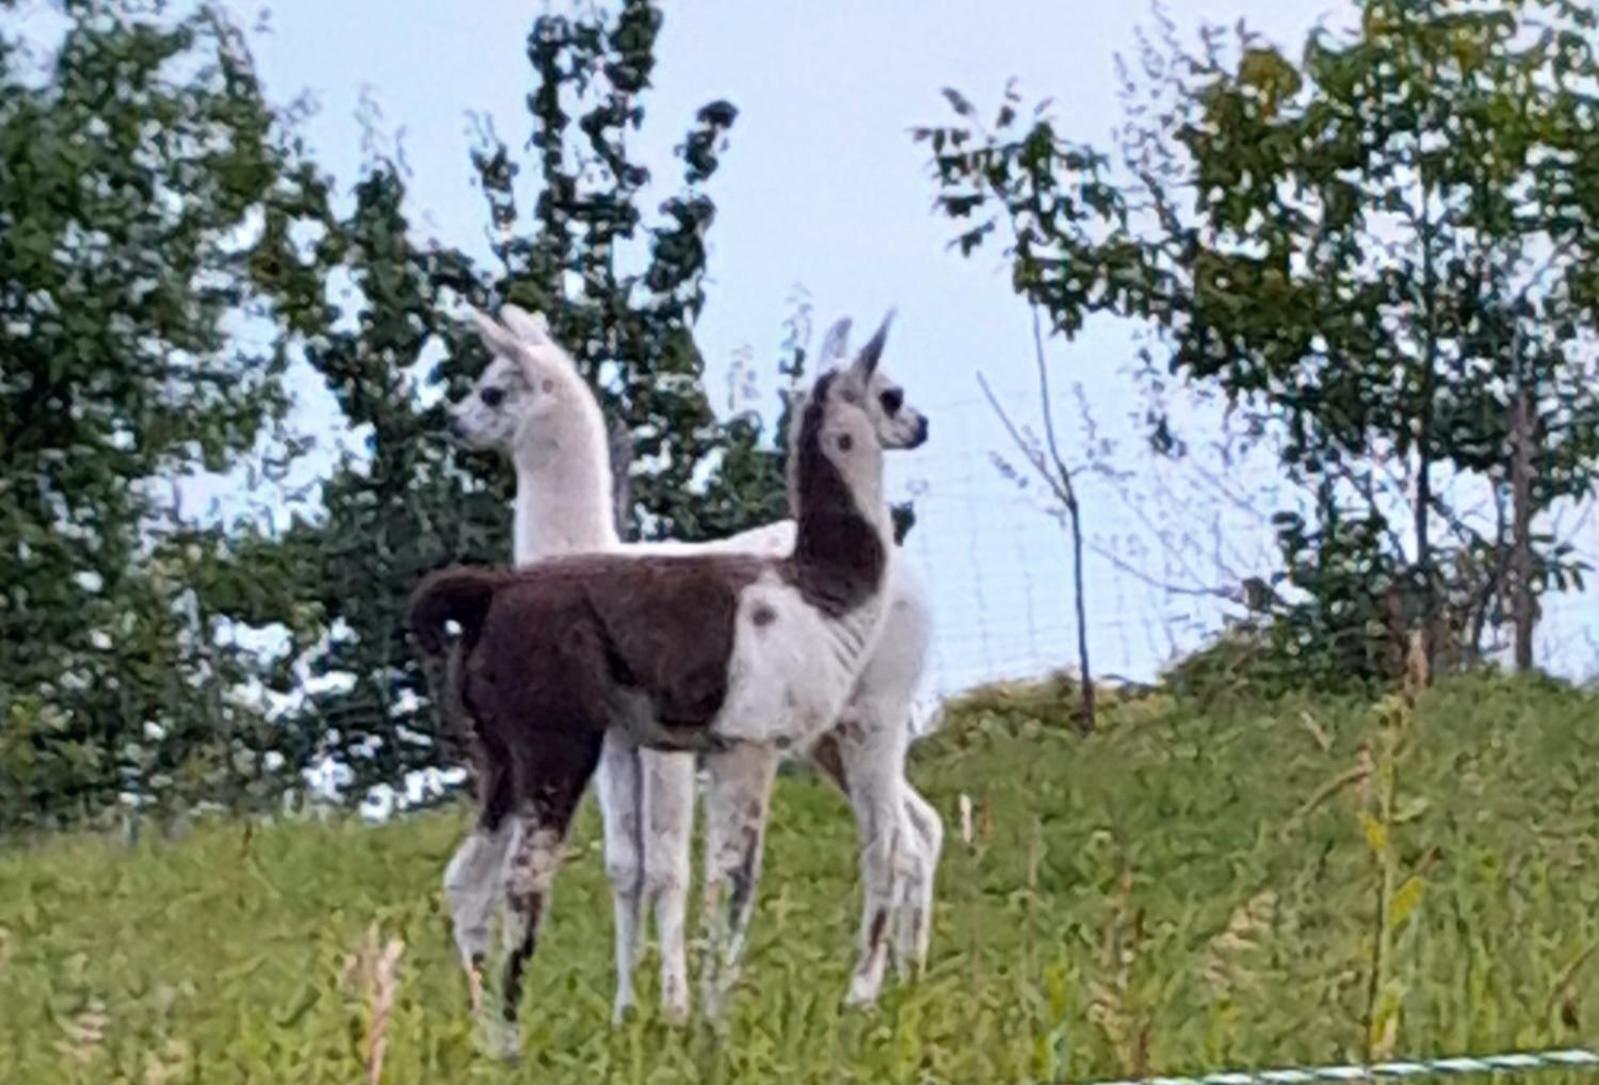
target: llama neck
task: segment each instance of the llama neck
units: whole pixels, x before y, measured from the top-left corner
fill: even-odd
[[[815,606],[836,620],[861,611],[874,616],[883,597],[893,543],[891,519],[882,497],[880,448],[872,447],[876,463],[861,462],[849,480],[823,452],[820,445],[824,406],[814,402],[808,409],[798,449],[793,492],[796,539],[792,560],[801,593]]]
[[[596,405],[592,418],[567,418],[564,425],[522,444],[514,458],[517,481],[514,527],[514,558],[517,563],[559,554],[614,549],[619,543],[613,512],[613,488],[607,443]]]

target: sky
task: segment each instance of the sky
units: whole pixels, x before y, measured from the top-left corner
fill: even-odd
[[[672,149],[703,102],[725,97],[740,110],[721,169],[709,187],[719,212],[710,236],[710,297],[697,331],[713,399],[723,402],[731,359],[750,349],[770,395],[774,359],[797,283],[809,293],[819,331],[839,315],[853,316],[860,340],[891,305],[899,314],[883,361],[933,423],[927,447],[890,456],[890,490],[917,496],[919,520],[907,548],[931,590],[936,624],[930,694],[947,693],[984,679],[1038,673],[1077,659],[1065,535],[1035,493],[1006,479],[991,460],[1009,446],[975,379],[982,372],[1021,422],[1038,419],[1031,322],[996,248],[967,261],[947,248],[951,227],[934,214],[926,147],[910,140],[910,128],[951,118],[939,88],[958,87],[988,115],[1012,76],[1027,100],[1050,96],[1062,132],[1107,147],[1119,114],[1114,56],[1135,49],[1135,27],[1153,25],[1145,4],[985,0],[765,3],[730,0],[669,1],[643,130],[632,144],[660,178],[673,173]],[[264,21],[253,4],[239,4],[269,96],[282,104],[308,90],[320,107],[301,127],[317,159],[348,191],[363,162],[358,107],[368,96],[410,167],[413,220],[426,235],[486,256],[486,217],[469,162],[470,110],[489,114],[502,138],[518,146],[530,131],[522,100],[533,84],[522,46],[535,14],[569,7],[480,0],[391,0],[383,5],[277,0]],[[1128,328],[1104,322],[1048,349],[1054,403],[1068,460],[1080,462],[1097,447],[1132,477],[1087,476],[1082,489],[1090,544],[1086,598],[1096,670],[1140,680],[1218,627],[1222,613],[1212,601],[1161,590],[1148,581],[1213,582],[1219,566],[1253,575],[1273,559],[1269,535],[1243,506],[1271,497],[1271,477],[1218,462],[1213,487],[1201,493],[1182,477],[1162,475],[1139,454],[1138,388],[1125,371],[1136,350]],[[1247,24],[1295,55],[1313,23],[1349,17],[1349,5],[1331,0],[1171,0],[1166,10],[1186,34],[1205,21]],[[1558,604],[1545,635],[1560,639],[1570,671],[1587,669],[1595,659],[1584,608],[1562,626]],[[337,414],[314,380],[300,381],[301,422],[331,438]],[[1189,566],[1161,551],[1161,534],[1189,535]]]

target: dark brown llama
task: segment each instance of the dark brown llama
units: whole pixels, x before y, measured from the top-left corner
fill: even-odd
[[[739,742],[809,744],[835,723],[880,632],[892,530],[882,493],[882,452],[872,422],[853,397],[837,393],[831,372],[817,381],[799,423],[793,454],[795,547],[783,558],[727,553],[680,556],[609,553],[554,557],[516,569],[457,567],[430,574],[413,593],[409,626],[433,674],[441,657],[452,655],[440,701],[468,719],[485,752],[503,759],[518,835],[504,873],[509,915],[502,1007],[502,1049],[514,1054],[521,987],[559,862],[559,847],[586,784],[595,769],[607,728],[625,728],[638,744],[657,749],[711,750]],[[444,634],[452,622],[461,632],[453,647]],[[875,367],[882,343],[878,338],[867,365]]]

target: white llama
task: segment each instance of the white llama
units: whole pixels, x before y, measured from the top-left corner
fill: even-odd
[[[783,521],[711,544],[620,543],[614,530],[612,484],[606,429],[597,401],[566,353],[550,340],[542,320],[508,305],[501,312],[507,327],[479,315],[479,332],[495,357],[469,396],[450,407],[451,429],[464,444],[505,453],[516,469],[515,556],[519,564],[546,555],[602,550],[665,554],[731,551],[781,556],[794,548],[794,521]],[[881,987],[885,952],[885,915],[893,915],[895,959],[903,970],[926,962],[935,872],[944,830],[936,813],[903,777],[910,703],[922,674],[930,625],[924,591],[902,562],[895,561],[894,593],[885,631],[836,730],[808,752],[849,797],[860,828],[865,892],[859,963],[848,994],[852,1002],[871,1002]],[[617,985],[613,1015],[619,1019],[632,1003],[641,911],[652,901],[661,948],[661,1000],[668,1017],[685,1018],[689,1001],[684,941],[694,794],[694,755],[641,749],[620,731],[606,737],[598,776],[607,874],[613,888]],[[760,871],[768,804],[780,751],[773,746],[745,744],[707,759],[706,889],[707,966],[702,977],[707,1010],[713,1014],[736,977]],[[473,976],[489,937],[497,873],[510,840],[504,824],[477,827],[452,859],[445,878],[458,945]],[[927,423],[882,374],[845,371],[847,389],[867,412],[883,446],[902,447],[921,442]],[[821,354],[823,365],[844,355],[849,321],[841,321],[827,336]],[[898,880],[899,898],[890,900],[888,886]]]

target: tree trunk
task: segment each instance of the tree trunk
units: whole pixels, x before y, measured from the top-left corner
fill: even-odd
[[[1533,638],[1535,627],[1535,610],[1533,592],[1533,557],[1531,531],[1533,514],[1532,471],[1533,414],[1530,397],[1524,387],[1518,389],[1511,408],[1513,532],[1514,589],[1513,608],[1515,635],[1515,667],[1518,672],[1530,672],[1534,666]]]
[[[1075,606],[1079,653],[1080,678],[1082,682],[1079,727],[1083,734],[1093,733],[1096,725],[1095,688],[1091,669],[1087,633],[1086,603],[1084,583],[1083,546],[1079,506],[1074,500],[1067,508],[1070,517],[1073,548],[1072,556],[1075,593]]]

